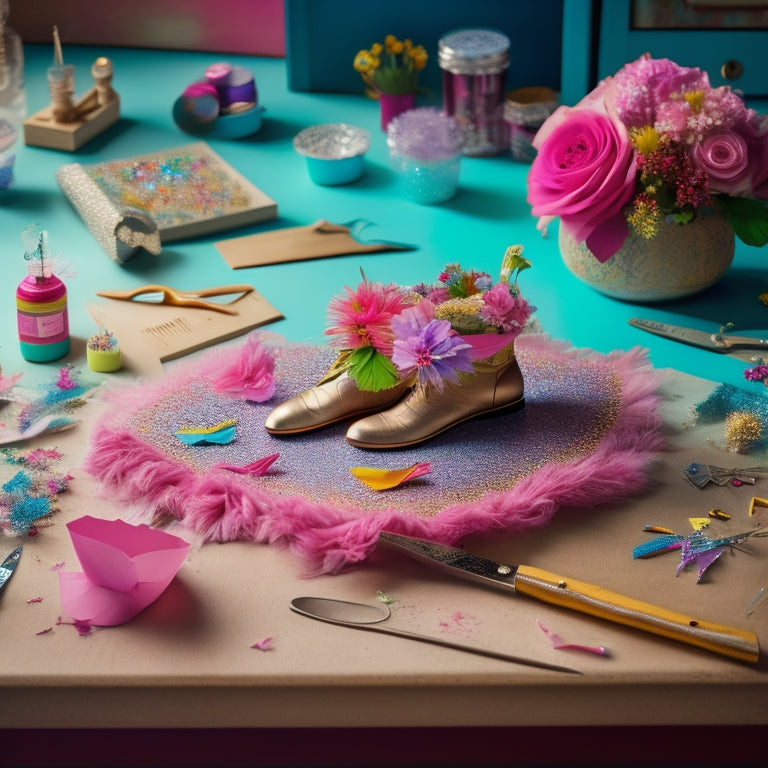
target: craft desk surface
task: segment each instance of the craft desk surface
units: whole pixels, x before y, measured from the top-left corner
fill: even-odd
[[[245,542],[194,546],[172,585],[158,601],[129,623],[81,637],[67,625],[36,637],[61,614],[53,563],[75,560],[64,522],[87,513],[115,518],[120,513],[78,467],[99,402],[86,406],[78,428],[44,440],[65,452],[75,477],[51,526],[25,544],[21,564],[0,598],[0,684],[2,692],[0,764],[42,761],[39,733],[51,735],[47,760],[57,764],[199,764],[202,759],[227,761],[232,744],[246,745],[249,764],[387,764],[642,763],[753,759],[768,718],[768,675],[764,657],[756,667],[594,619],[464,583],[393,553],[379,553],[346,574],[305,579],[302,562],[289,551]],[[768,579],[768,549],[764,539],[718,564],[700,585],[692,572],[675,577],[675,562],[663,557],[633,562],[630,553],[648,522],[681,527],[715,507],[730,507],[745,527],[748,501],[761,487],[695,489],[680,478],[691,459],[725,466],[738,462],[718,445],[718,432],[681,428],[688,408],[721,381],[743,386],[744,363],[647,335],[626,324],[635,315],[714,329],[728,321],[745,334],[767,328],[768,310],[757,299],[768,288],[767,253],[738,244],[734,265],[718,286],[689,299],[642,306],[605,298],[574,278],[559,259],[555,229],[542,239],[526,202],[526,167],[508,155],[462,159],[460,193],[446,204],[425,207],[399,198],[375,104],[363,96],[294,93],[287,90],[284,60],[227,57],[253,70],[265,112],[262,130],[246,140],[209,142],[218,153],[279,204],[277,221],[168,245],[158,257],[143,253],[121,266],[106,256],[58,188],[53,174],[62,164],[120,158],[191,143],[172,121],[171,106],[183,89],[221,56],[213,54],[74,48],[65,53],[84,79],[96,55],[112,57],[123,116],[117,125],[75,153],[22,146],[17,159],[15,184],[0,196],[4,295],[0,303],[0,361],[4,375],[23,372],[27,384],[49,378],[61,363],[29,364],[19,356],[13,289],[25,273],[20,234],[33,221],[48,230],[52,251],[68,268],[69,315],[74,348],[66,361],[85,368],[85,340],[97,329],[83,307],[99,290],[162,282],[181,290],[248,281],[285,315],[268,328],[292,341],[322,343],[327,301],[346,285],[357,286],[362,267],[368,279],[406,283],[434,280],[446,262],[496,273],[506,246],[520,242],[533,265],[520,279],[545,334],[600,353],[644,347],[654,367],[668,370],[663,405],[669,444],[646,493],[625,504],[557,515],[548,527],[525,535],[467,540],[464,546],[500,560],[533,564],[711,620],[754,630],[768,646],[768,604],[745,616],[744,608]],[[370,602],[379,591],[394,595],[426,624],[458,610],[476,622],[470,641],[577,667],[583,676],[567,676],[395,638],[311,621],[289,611],[289,599],[304,593]],[[366,219],[372,236],[415,244],[416,251],[323,259],[232,271],[213,245],[217,240],[273,228],[310,224],[321,218],[337,223]],[[310,124],[342,121],[362,126],[372,134],[361,180],[339,188],[313,185],[291,139]],[[26,79],[30,114],[47,105],[48,46],[27,46]],[[611,657],[553,649],[534,621],[540,619],[568,641],[609,647]],[[162,751],[148,735],[125,739],[138,728],[177,734],[176,751]],[[768,464],[763,454],[740,458],[740,466]],[[250,647],[266,635],[275,639],[269,652]],[[204,729],[216,729],[206,747],[199,742]]]

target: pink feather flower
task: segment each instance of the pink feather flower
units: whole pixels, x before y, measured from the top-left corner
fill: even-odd
[[[339,337],[331,343],[344,349],[356,349],[368,346],[387,356],[391,355],[394,336],[391,327],[392,318],[400,314],[407,305],[402,291],[394,284],[387,285],[365,280],[354,290],[345,287],[345,293],[332,298],[328,307],[328,316],[331,324],[324,334]]]
[[[270,399],[274,394],[275,390],[274,369],[274,353],[263,346],[255,335],[248,337],[239,354],[232,363],[223,369],[214,381],[214,391],[229,397],[256,402],[263,402]]]

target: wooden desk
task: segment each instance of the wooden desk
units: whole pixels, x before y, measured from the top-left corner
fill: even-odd
[[[457,765],[477,756],[476,764],[543,763],[610,763],[695,758],[699,765],[713,756],[754,759],[767,722],[765,661],[754,667],[599,621],[465,584],[391,553],[381,553],[347,574],[304,579],[302,563],[286,550],[244,542],[194,546],[179,575],[162,598],[126,625],[80,637],[69,625],[35,636],[60,614],[55,563],[75,560],[64,522],[84,514],[121,515],[121,510],[78,470],[53,526],[25,544],[23,561],[0,599],[2,713],[3,755],[16,764],[190,764],[214,754],[229,764],[296,765],[392,764]],[[525,274],[526,291],[547,334],[603,352],[643,345],[656,367],[679,369],[666,385],[665,426],[671,440],[647,493],[629,503],[558,516],[548,528],[520,536],[471,538],[464,545],[501,560],[533,564],[722,623],[753,627],[764,644],[768,639],[768,609],[764,606],[746,619],[742,610],[768,578],[765,540],[717,565],[702,585],[689,573],[676,578],[670,557],[634,562],[630,556],[645,524],[659,521],[682,528],[713,506],[737,508],[740,518],[754,488],[696,490],[681,481],[680,472],[692,459],[722,463],[714,431],[681,428],[689,405],[708,393],[717,381],[741,383],[744,364],[641,334],[625,323],[633,314],[703,325],[733,320],[741,330],[760,328],[765,310],[755,298],[765,287],[764,253],[739,246],[733,270],[718,286],[697,297],[660,306],[640,307],[603,298],[573,278],[559,260],[554,236],[542,241],[525,202],[525,167],[505,156],[464,161],[460,195],[448,204],[426,208],[397,198],[375,105],[361,97],[288,93],[282,61],[233,59],[253,68],[266,109],[264,127],[253,138],[214,147],[278,203],[279,219],[268,227],[365,218],[376,223],[385,238],[420,244],[416,252],[346,257],[242,270],[233,276],[209,238],[172,244],[158,257],[140,256],[121,266],[106,257],[55,185],[54,172],[73,155],[30,147],[19,152],[16,186],[4,197],[2,258],[10,277],[0,309],[0,358],[4,375],[22,370],[29,383],[47,378],[58,364],[32,366],[20,360],[10,291],[25,270],[17,234],[33,220],[48,229],[53,250],[78,273],[68,281],[74,365],[86,365],[82,343],[95,329],[82,306],[98,290],[160,281],[181,289],[250,280],[287,318],[269,328],[293,340],[321,341],[326,302],[345,285],[356,285],[361,265],[370,280],[428,281],[450,260],[495,273],[505,246],[520,241],[535,266]],[[111,50],[125,118],[111,132],[74,155],[81,162],[117,157],[188,143],[171,119],[172,100],[216,58],[204,55]],[[369,600],[380,590],[396,596],[405,613],[428,627],[457,611],[471,618],[470,638],[577,666],[584,674],[578,679],[389,637],[313,622],[288,610],[289,599],[303,593]],[[362,180],[346,188],[316,188],[290,146],[293,135],[311,123],[341,120],[369,128],[373,141]],[[52,439],[76,469],[86,450],[89,425],[100,415],[98,400],[84,408],[82,426]],[[555,651],[543,643],[537,617],[567,639],[610,647],[611,658]],[[30,111],[43,106],[48,50],[31,48],[27,57]],[[274,636],[274,649],[260,652],[250,646],[264,636]],[[78,49],[70,58],[84,67],[94,52]],[[749,463],[768,464],[765,455],[754,455]],[[52,737],[43,750],[40,734]]]

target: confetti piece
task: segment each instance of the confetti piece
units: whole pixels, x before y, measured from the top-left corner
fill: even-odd
[[[275,453],[257,460],[249,464],[242,466],[235,465],[223,462],[215,464],[212,468],[229,470],[238,474],[246,474],[252,476],[260,476],[264,475],[271,465],[279,458],[280,454]]]
[[[36,637],[41,635],[46,634],[52,631],[53,627],[48,627],[46,628],[41,630],[35,633]]]
[[[766,592],[765,588],[760,588],[755,596],[747,605],[744,610],[745,615],[750,615],[768,596]]]
[[[768,500],[763,498],[757,497],[753,497],[751,500],[749,510],[749,516],[754,516],[756,508],[761,507],[768,507]]]
[[[377,600],[387,605],[394,603],[396,599],[386,594],[381,591],[377,591]]]
[[[228,444],[234,440],[236,431],[236,420],[232,419],[228,419],[210,427],[191,427],[178,429],[174,434],[182,443],[187,445],[204,444]]]
[[[354,467],[349,471],[359,480],[375,490],[386,490],[399,486],[405,482],[430,473],[431,467],[431,462],[420,462],[405,469],[397,470],[391,470],[363,467]]]
[[[273,637],[267,637],[259,641],[258,641],[251,645],[251,648],[260,650],[265,651],[273,649]]]
[[[689,518],[689,522],[694,530],[699,530],[708,527],[710,524],[710,520],[707,518]]]
[[[537,625],[547,636],[556,650],[575,650],[593,653],[599,655],[606,657],[610,655],[605,646],[596,646],[596,647],[564,642],[562,638],[556,633],[550,630],[543,625],[541,621],[536,620]]]
[[[647,532],[660,533],[675,535],[675,532],[671,529],[662,526],[652,525],[645,525],[643,530]]]
[[[41,603],[43,601],[43,597],[35,597],[27,600],[27,604]]]

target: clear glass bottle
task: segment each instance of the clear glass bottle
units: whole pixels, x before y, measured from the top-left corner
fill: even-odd
[[[13,180],[13,171],[18,143],[21,139],[23,123],[26,113],[26,96],[24,86],[24,62],[22,41],[17,32],[6,24],[9,14],[9,0],[0,0],[0,189],[8,187]]]

